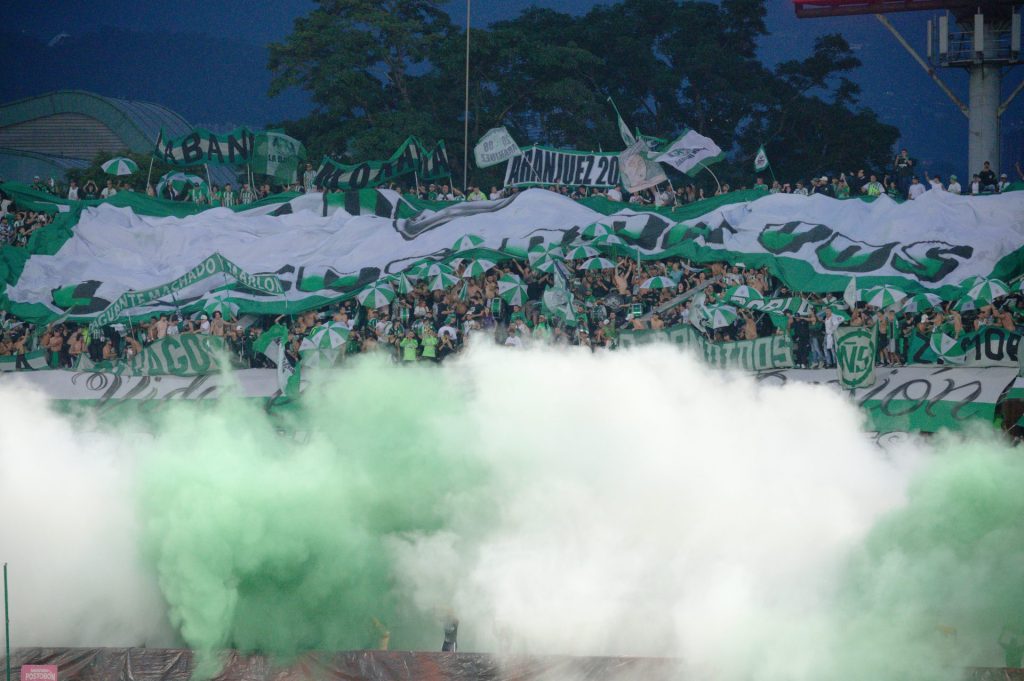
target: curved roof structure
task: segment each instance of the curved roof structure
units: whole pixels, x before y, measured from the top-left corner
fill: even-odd
[[[179,114],[159,104],[112,98],[84,91],[70,90],[49,93],[0,105],[0,178],[27,180],[25,158],[31,156],[36,162],[46,161],[47,166],[32,164],[33,174],[63,174],[61,168],[86,166],[99,153],[116,154],[125,151],[147,154],[151,153],[160,130],[173,137],[185,134],[191,130],[191,125]],[[235,172],[225,168],[210,168],[215,181],[231,181]]]

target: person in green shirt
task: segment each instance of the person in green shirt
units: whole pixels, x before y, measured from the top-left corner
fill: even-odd
[[[402,362],[417,362],[417,351],[419,347],[419,343],[416,339],[413,330],[408,330],[405,337],[400,343],[400,347],[402,351]]]
[[[437,351],[439,340],[432,327],[428,325],[424,327],[421,338],[422,350],[422,358],[437,362],[438,360],[437,355]]]
[[[840,178],[836,190],[836,199],[848,199],[850,196],[850,187],[846,180],[845,176]]]
[[[211,187],[210,198],[210,205],[214,207],[219,207],[222,205],[223,195],[219,185],[215,184]]]

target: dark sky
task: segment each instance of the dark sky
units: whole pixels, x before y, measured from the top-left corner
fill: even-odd
[[[851,76],[862,88],[861,103],[876,110],[885,121],[898,126],[903,134],[902,142],[934,172],[965,174],[967,121],[874,17],[804,20],[795,19],[790,0],[769,0],[768,26],[771,35],[761,42],[761,56],[769,63],[805,56],[811,49],[815,36],[835,31],[845,35],[864,65]],[[247,3],[183,0],[165,3],[133,0],[95,0],[88,2],[60,0],[38,3],[9,3],[4,12],[4,30],[22,33],[47,41],[63,31],[76,37],[95,33],[108,26],[136,32],[225,34],[236,42],[260,46],[288,35],[294,19],[309,12],[315,3],[305,0],[252,0]],[[600,2],[596,0],[473,0],[473,25],[479,25],[514,16],[524,8],[534,4],[579,15]],[[1004,169],[1009,169],[1014,160],[1024,160],[1024,94],[1002,117]],[[308,110],[309,103],[301,93],[290,93],[266,108],[266,88],[253,87],[251,102],[235,102],[236,107],[261,107],[265,117],[300,117]],[[202,110],[194,94],[178,87],[174,96],[160,93],[161,103],[181,113],[188,121],[212,125],[239,123],[237,113],[229,120],[206,120],[204,116],[227,116]],[[923,12],[889,16],[915,47],[924,50],[926,20],[933,13]],[[940,74],[961,98],[967,98],[965,72],[944,69]],[[455,1],[448,5],[454,21],[465,24],[465,2]],[[1004,79],[1003,97],[1024,77],[1024,66]],[[166,63],[138,64],[139,68],[158,75]],[[143,99],[142,94],[120,91],[100,94]],[[194,74],[197,90],[203,90],[203,72]],[[265,71],[265,63],[257,61],[252,69]],[[61,81],[61,87],[74,88],[77,83]],[[101,88],[91,79],[92,90]],[[259,125],[269,121],[244,121]]]

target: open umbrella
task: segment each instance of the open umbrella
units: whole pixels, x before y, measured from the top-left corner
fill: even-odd
[[[979,309],[979,303],[975,299],[968,297],[961,298],[954,304],[953,309],[959,312],[967,312]]]
[[[561,258],[551,255],[536,260],[531,266],[534,269],[546,273],[551,273],[555,271],[557,262],[562,262]]]
[[[340,351],[329,347],[322,347],[310,337],[302,338],[299,348],[299,353],[303,367],[307,368],[333,365]]]
[[[727,305],[714,305],[702,307],[701,311],[708,324],[713,328],[718,328],[731,325],[738,319],[738,315],[734,307]]]
[[[350,332],[347,326],[338,322],[334,322],[327,324],[318,326],[312,329],[306,338],[316,344],[316,346],[322,349],[336,349],[344,346],[348,339]]]
[[[589,239],[593,239],[601,236],[613,234],[613,229],[609,226],[595,222],[583,228],[580,233],[582,237]]]
[[[982,279],[973,285],[966,295],[977,303],[987,304],[991,302],[995,299],[1009,294],[1009,287],[1002,281],[998,279]]]
[[[877,286],[858,291],[858,296],[859,300],[871,306],[878,308],[888,308],[898,303],[908,296],[906,293],[900,290],[890,286]]]
[[[433,275],[428,275],[429,290],[434,291],[445,289],[459,282],[459,278],[452,273],[448,273],[440,271]]]
[[[156,186],[155,190],[158,196],[164,194],[164,189],[168,187],[172,190],[174,195],[180,194],[191,186],[206,186],[205,180],[197,175],[189,174],[177,171],[173,171],[166,174],[160,178]]]
[[[608,269],[613,269],[616,267],[615,263],[608,259],[596,257],[588,260],[581,264],[577,269],[585,271],[594,271]]]
[[[591,246],[587,245],[576,245],[578,246],[571,247],[565,255],[566,259],[573,260],[584,260],[598,255],[599,251]]]
[[[931,336],[929,345],[933,352],[946,363],[960,364],[964,362],[966,357],[966,351],[955,338],[944,332],[935,332]]]
[[[531,265],[538,259],[551,256],[555,257],[564,258],[565,254],[564,250],[559,244],[539,244],[530,248],[528,252],[528,259]]]
[[[462,276],[465,278],[470,278],[482,275],[497,265],[492,261],[482,259],[478,259],[469,262],[465,267]]]
[[[442,274],[453,275],[454,272],[453,268],[443,263],[432,263],[427,267],[422,276],[431,279]]]
[[[125,157],[115,157],[101,164],[101,168],[103,172],[109,175],[120,176],[126,176],[136,173],[139,169],[137,164],[129,158]]]
[[[395,297],[395,293],[392,287],[387,282],[381,281],[377,281],[365,288],[357,294],[357,300],[366,307],[373,308],[379,308],[388,305]]]
[[[478,235],[472,234],[466,234],[457,239],[451,250],[457,253],[473,249],[478,247],[484,243],[484,239]]]
[[[917,313],[921,313],[932,309],[940,305],[942,300],[937,294],[929,293],[919,293],[904,300],[902,308],[902,312]]]
[[[238,306],[227,301],[226,297],[218,295],[210,298],[204,302],[202,309],[205,313],[212,317],[215,312],[220,312],[223,319],[234,319],[238,312]]]
[[[504,301],[510,305],[517,305],[522,306],[528,298],[527,286],[518,275],[509,274],[503,276],[498,279],[497,286],[499,295]]]
[[[675,288],[676,284],[671,278],[663,276],[656,276],[648,279],[641,283],[640,288],[643,289],[655,290],[664,289],[671,289]]]
[[[731,303],[742,306],[747,306],[753,303],[758,303],[764,300],[763,296],[755,289],[746,285],[738,285],[726,289],[723,299]]]
[[[395,289],[400,294],[404,295],[413,291],[415,287],[415,283],[412,277],[405,272],[402,272],[395,275],[391,275],[387,280]]]

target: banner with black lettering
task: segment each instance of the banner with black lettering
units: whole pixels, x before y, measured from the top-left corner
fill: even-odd
[[[444,141],[440,141],[432,148],[426,148],[415,136],[409,136],[389,159],[378,161],[366,161],[356,164],[344,164],[330,158],[325,158],[318,172],[315,182],[316,187],[331,189],[340,189],[348,191],[381,186],[404,176],[416,174],[420,182],[448,177],[451,173]]]
[[[618,153],[583,152],[557,149],[535,145],[521,148],[523,154],[510,159],[506,168],[505,185],[522,187],[554,185],[581,186],[607,188],[619,185],[620,179]]]
[[[188,134],[177,138],[166,138],[162,128],[156,142],[154,156],[169,165],[177,167],[190,167],[207,164],[216,165],[244,165],[252,161],[256,134],[245,127],[240,127],[228,133],[218,134],[198,127]]]

